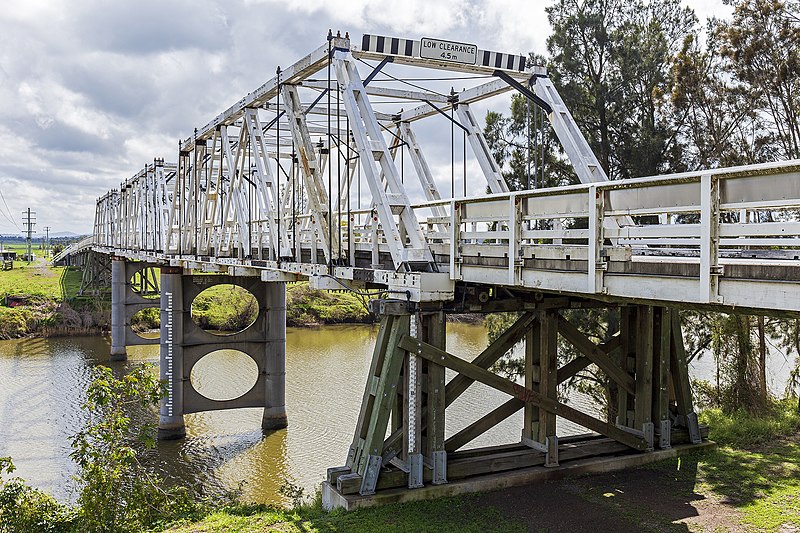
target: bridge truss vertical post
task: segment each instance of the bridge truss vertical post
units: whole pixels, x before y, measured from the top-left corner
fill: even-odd
[[[162,440],[178,439],[185,436],[185,428],[183,404],[183,327],[184,323],[183,272],[182,267],[161,267],[160,379],[166,383],[166,395],[161,399],[158,432],[158,438]]]
[[[111,346],[110,361],[123,361],[127,359],[126,345],[125,341],[126,337],[126,296],[127,298],[126,259],[116,256],[112,258],[111,267],[111,284],[112,288],[111,295]]]
[[[270,282],[264,284],[266,288],[266,317],[265,370],[266,375],[265,386],[265,403],[262,421],[262,429],[269,430],[287,427],[287,417],[285,403],[286,347],[286,284],[282,282]]]

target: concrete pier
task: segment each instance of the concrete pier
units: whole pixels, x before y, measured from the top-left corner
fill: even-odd
[[[112,292],[111,309],[111,344],[110,361],[123,361],[127,359],[126,344],[126,298],[127,294],[126,263],[125,259],[120,257],[114,256],[111,262],[111,270],[112,274],[111,287]]]
[[[272,430],[287,427],[287,418],[285,404],[286,354],[286,284],[281,282],[264,283],[266,295],[266,341],[264,345],[265,371],[265,403],[261,429]]]
[[[183,333],[184,317],[182,268],[162,267],[161,274],[160,375],[160,379],[166,382],[167,394],[161,399],[158,432],[158,438],[164,440],[181,438],[185,436],[185,428],[183,404]]]

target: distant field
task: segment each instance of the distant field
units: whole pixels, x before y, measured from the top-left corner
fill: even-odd
[[[30,265],[21,261],[14,261],[14,269],[6,271],[0,270],[0,298],[7,296],[20,296],[37,297],[61,301],[76,296],[80,286],[81,276],[80,270],[66,267],[52,267],[46,265],[39,259],[36,263]]]

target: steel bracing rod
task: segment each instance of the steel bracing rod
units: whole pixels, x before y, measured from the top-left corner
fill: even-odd
[[[509,75],[506,71],[497,70],[493,74],[503,80],[537,105],[547,113],[552,113],[553,109],[548,103],[527,88],[518,81]]]
[[[339,257],[339,251],[335,242],[328,242],[332,219],[328,212],[329,198],[323,181],[322,170],[317,158],[315,147],[310,138],[305,117],[300,108],[299,96],[295,86],[284,84],[282,88],[282,94],[285,104],[285,110],[292,126],[292,133],[300,164],[306,193],[308,200],[308,209],[312,216],[312,228],[325,254],[326,262]]]
[[[360,162],[373,197],[373,201],[385,234],[395,268],[398,269],[409,262],[423,262],[433,266],[433,257],[426,244],[424,236],[399,179],[399,174],[389,153],[388,147],[376,119],[364,87],[357,70],[353,56],[348,52],[337,50],[334,54],[333,61],[338,82],[343,94],[343,99],[360,157]],[[409,240],[409,246],[404,242],[399,227],[403,228]],[[381,181],[385,180],[389,192],[385,191]],[[394,219],[395,211],[399,217],[400,225]]]
[[[455,105],[469,104],[483,100],[513,90],[509,85],[501,80],[496,79],[480,85],[454,94],[452,98],[448,97],[448,101],[437,107],[442,111],[447,111]],[[435,115],[440,111],[435,109],[429,104],[423,104],[423,105],[401,112],[399,119],[404,122],[411,122]]]
[[[437,188],[430,168],[410,124],[406,122],[402,122],[398,124],[400,136],[407,145],[412,162],[426,198],[429,201],[437,201],[441,200],[441,196]],[[434,205],[431,209],[435,217],[447,217],[447,213],[443,205]],[[441,226],[442,231],[446,231],[446,225]]]
[[[467,133],[467,139],[480,166],[491,192],[494,193],[505,193],[509,191],[508,185],[502,175],[501,170],[493,156],[480,126],[468,103],[461,103],[456,108],[456,112],[464,125]]]
[[[295,63],[281,70],[280,81],[277,75],[247,95],[197,131],[196,139],[202,139],[209,138],[217,126],[226,125],[232,125],[241,118],[246,108],[257,108],[264,107],[270,100],[276,96],[279,89],[279,85],[284,83],[293,84],[302,80],[320,70],[327,64],[329,57],[329,43],[327,42]],[[336,48],[349,48],[349,39],[334,36],[332,45]],[[184,141],[183,146],[184,150],[193,150],[195,137],[190,137]]]
[[[410,90],[398,89],[371,85],[366,87],[366,93],[372,96],[379,96],[389,98],[394,98],[404,100],[438,102],[443,104],[449,101],[447,96],[431,92],[418,90]],[[317,80],[307,80],[300,83],[304,87],[320,89],[325,87],[326,82]],[[309,110],[313,108],[309,106]]]

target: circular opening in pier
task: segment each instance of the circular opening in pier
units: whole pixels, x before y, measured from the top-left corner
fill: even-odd
[[[245,330],[254,322],[258,314],[258,304],[254,296],[244,288],[230,284],[220,284],[205,289],[192,301],[191,315],[194,322],[198,327],[210,333],[223,336],[235,334]]]
[[[226,401],[235,399],[247,393],[255,384],[258,378],[258,367],[256,363],[249,355],[237,350],[224,349],[214,351],[201,358],[193,367],[190,374],[191,384],[198,393],[210,399],[218,401]]]
[[[160,309],[156,307],[140,309],[132,316],[130,321],[131,329],[140,337],[145,339],[158,338],[160,334]]]
[[[147,299],[151,299],[155,300],[160,298],[160,269],[155,267],[146,267],[132,275],[129,281],[131,289],[134,293]]]

